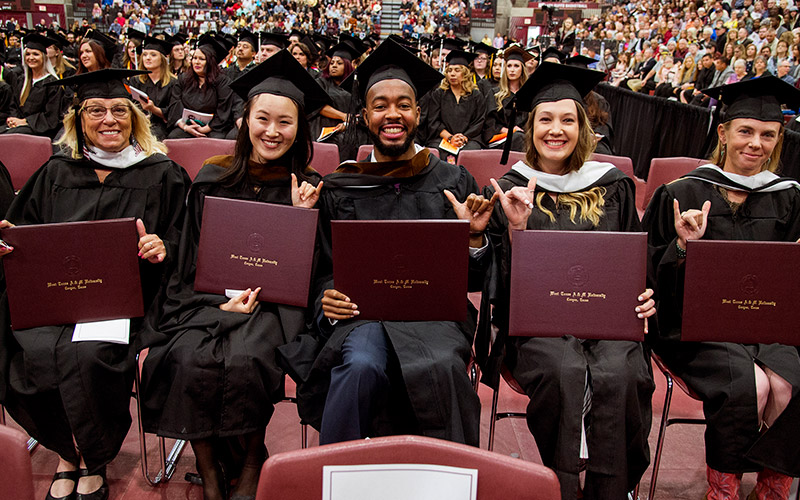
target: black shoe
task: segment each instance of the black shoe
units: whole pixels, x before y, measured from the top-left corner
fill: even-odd
[[[100,475],[103,479],[102,485],[94,492],[82,494],[77,492],[77,481],[76,484],[75,500],[108,500],[109,496],[109,489],[105,474],[105,467],[95,474],[89,474],[88,469],[79,469],[79,477],[84,477],[92,475]]]
[[[57,472],[54,475],[46,497],[45,500],[75,500],[78,477],[78,470],[71,471]],[[71,493],[63,497],[54,497],[51,495],[51,491],[53,483],[58,480],[62,480],[63,479],[73,480],[73,489]]]

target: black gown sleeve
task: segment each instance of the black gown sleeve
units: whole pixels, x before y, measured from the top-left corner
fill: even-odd
[[[215,83],[217,101],[214,116],[209,125],[213,132],[224,135],[228,133],[232,127],[233,123],[234,105],[234,94],[230,87],[230,81],[227,76],[221,75]]]
[[[481,133],[483,129],[487,108],[487,103],[482,94],[477,88],[472,93],[467,96],[462,96],[462,105],[468,105],[470,109],[470,119],[465,129],[462,133],[470,140],[482,143],[482,137]],[[468,100],[464,101],[465,97]]]
[[[171,89],[167,112],[165,115],[168,129],[170,130],[177,127],[177,122],[181,119],[184,109],[182,98],[184,91],[184,77],[179,77],[174,84]]]
[[[430,98],[428,102],[428,121],[429,139],[431,143],[439,141],[441,132],[446,128],[441,116],[442,110],[442,101],[444,94],[443,90],[438,88],[430,93]],[[451,130],[447,132],[453,133]]]
[[[51,81],[55,81],[53,76],[34,84],[25,104],[19,107],[21,114],[17,117],[26,119],[28,125],[36,135],[50,135],[60,127],[64,104],[64,95],[62,87],[58,85],[44,86]]]

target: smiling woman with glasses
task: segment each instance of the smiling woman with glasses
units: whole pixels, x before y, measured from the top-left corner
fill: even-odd
[[[76,85],[76,102],[64,119],[63,151],[55,155],[31,177],[12,204],[0,227],[136,217],[138,245],[128,251],[138,253],[145,311],[150,310],[163,276],[175,257],[189,180],[184,170],[165,156],[166,148],[151,135],[149,120],[133,103],[122,79],[142,72],[104,69],[53,82]],[[0,321],[0,337],[5,347],[4,365],[0,369],[0,386],[6,391],[2,401],[14,419],[45,447],[59,455],[58,465],[46,499],[104,500],[110,497],[104,467],[117,456],[131,423],[129,409],[136,351],[152,344],[156,335],[147,327],[147,318],[132,318],[129,324],[130,344],[102,342],[72,342],[74,324],[39,327],[22,331],[13,330],[6,317]],[[0,251],[0,258],[11,251],[24,254],[27,249],[21,247]]]

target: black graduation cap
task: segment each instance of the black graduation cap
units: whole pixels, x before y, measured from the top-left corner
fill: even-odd
[[[296,36],[299,38],[297,39],[301,39],[305,36],[305,33],[293,27],[288,36],[289,37]]]
[[[773,75],[702,90],[703,93],[726,104],[723,123],[739,118],[749,118],[767,122],[777,122],[784,123],[780,105],[785,104],[790,110],[797,110],[800,106],[800,90]]]
[[[127,28],[126,35],[128,39],[139,40],[141,43],[146,38],[147,34],[139,30],[132,28]]]
[[[547,61],[541,63],[507,105],[506,109],[510,108],[511,116],[509,123],[515,123],[517,112],[530,112],[539,104],[545,102],[554,102],[566,99],[571,99],[582,105],[584,96],[588,94],[597,84],[605,78],[605,73],[598,71],[555,63]],[[501,159],[501,163],[506,164],[514,128],[510,128],[508,134]]]
[[[23,43],[24,47],[40,51],[46,53],[47,47],[58,44],[58,42],[45,36],[41,35],[37,33],[33,33],[27,35],[23,37]]]
[[[165,56],[168,56],[172,50],[173,44],[167,41],[158,39],[153,37],[147,36],[144,40],[143,46],[143,50],[154,50],[159,52]]]
[[[238,40],[233,36],[229,34],[223,33],[221,34],[217,33],[216,38],[225,48],[228,52],[234,47],[238,44]]]
[[[220,40],[210,34],[205,34],[198,39],[197,47],[198,49],[203,46],[208,46],[214,54],[217,64],[223,61],[229,52],[229,48],[226,48]]]
[[[566,55],[555,47],[551,46],[544,50],[541,56],[542,62],[549,58],[556,58],[561,63],[563,63],[566,57]]]
[[[114,55],[116,51],[117,42],[113,39],[94,29],[89,29],[84,36],[84,41],[89,40],[94,40],[101,44],[107,60],[109,61],[113,60]]]
[[[306,35],[301,38],[300,42],[308,48],[311,54],[313,59],[317,59],[319,56],[319,49],[312,39]]]
[[[459,50],[453,50],[448,53],[445,59],[448,65],[456,65],[469,66],[474,60],[477,56],[477,54],[467,52]]]
[[[127,78],[138,75],[150,73],[149,71],[141,70],[134,70],[111,68],[107,68],[91,72],[75,75],[55,81],[49,82],[45,85],[51,85],[74,86],[76,90],[76,96],[79,102],[92,98],[117,98],[122,97],[131,99],[131,95],[127,87],[124,82]]]
[[[331,104],[330,97],[313,78],[296,60],[285,48],[235,80],[231,84],[231,89],[246,101],[258,94],[267,93],[287,97],[298,103],[307,115],[311,114],[326,104]]]
[[[51,29],[47,29],[47,37],[55,41],[59,49],[62,49],[70,45],[68,40],[64,36]]]
[[[252,46],[253,50],[258,50],[259,46],[259,40],[257,35],[246,29],[239,30],[239,42],[244,41],[248,43]]]
[[[358,53],[357,57],[367,51],[369,47],[367,45],[362,39],[352,35],[345,33],[341,33],[339,37],[339,43],[346,43],[353,47]]]
[[[362,55],[365,50],[361,50],[357,48],[351,43],[348,41],[342,41],[330,48],[326,53],[332,58],[337,56],[343,59],[350,61],[357,59]]]
[[[166,37],[166,41],[170,43],[172,46],[179,45],[184,45],[188,38],[185,34],[181,33],[176,34],[171,36]]]
[[[276,46],[281,49],[287,48],[288,44],[288,38],[286,35],[278,33],[261,32],[260,35],[261,45],[271,45]]]
[[[495,53],[495,48],[482,42],[472,42],[471,40],[470,44],[472,51],[479,54],[482,53],[490,56]]]
[[[316,33],[313,33],[312,37],[315,43],[320,45],[324,47],[323,51],[327,51],[329,48],[335,44],[335,40],[327,36]]]
[[[444,38],[441,44],[442,48],[450,51],[457,50],[462,50],[466,46],[466,42],[462,40],[455,38]]]
[[[519,61],[524,64],[524,63],[533,58],[533,56],[523,49],[519,44],[513,44],[504,50],[504,59],[507,61],[515,60]]]
[[[588,69],[588,64],[594,64],[600,61],[584,55],[577,55],[568,58],[562,63],[566,64],[564,65],[577,67],[584,68]]]
[[[387,39],[376,48],[356,69],[350,76],[342,82],[341,88],[356,93],[358,98],[364,101],[367,91],[375,84],[381,81],[391,79],[399,79],[409,84],[415,91],[417,100],[441,82],[443,75],[437,71],[400,45],[392,40]]]

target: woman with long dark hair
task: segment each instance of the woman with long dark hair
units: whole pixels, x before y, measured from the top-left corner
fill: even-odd
[[[228,51],[214,37],[204,36],[199,42],[192,56],[191,68],[182,74],[173,87],[167,117],[167,125],[171,128],[168,138],[182,138],[201,137],[224,138],[233,127],[233,110],[234,98],[230,86],[230,80],[221,71],[217,62],[225,57]],[[189,110],[209,115],[213,115],[210,120],[202,120],[196,117],[189,117],[185,110]]]
[[[80,44],[78,53],[79,65],[76,74],[81,74],[111,67],[116,49],[116,42],[112,39],[95,30],[90,30],[86,32]]]
[[[305,329],[305,308],[257,301],[258,287],[230,297],[193,291],[205,196],[211,196],[313,208],[322,186],[319,175],[308,167],[314,151],[306,114],[329,102],[325,93],[285,49],[234,81],[234,89],[246,102],[234,154],[209,158],[191,187],[180,247],[181,260],[168,285],[166,302],[158,329],[170,337],[168,344],[150,349],[143,371],[143,415],[146,430],[192,442],[206,500],[224,500],[231,477],[239,476],[232,497],[253,498],[261,465],[266,458],[265,430],[281,391],[285,373],[276,365],[275,348],[293,339]],[[238,459],[230,459],[226,450],[243,449]]]

